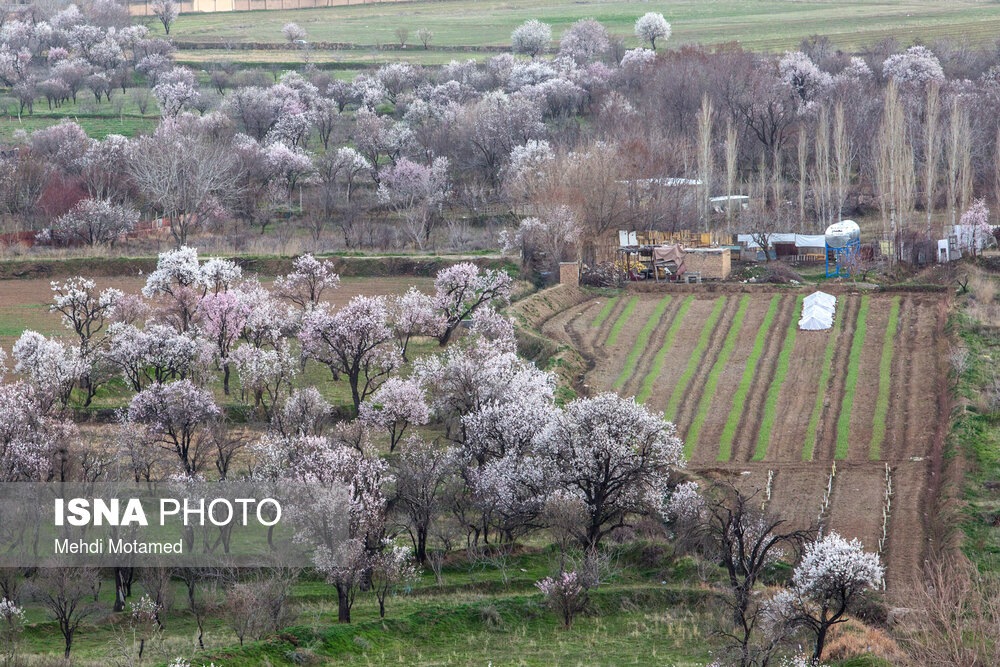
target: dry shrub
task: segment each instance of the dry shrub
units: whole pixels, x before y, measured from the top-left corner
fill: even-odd
[[[972,297],[967,307],[968,314],[980,324],[993,327],[1000,326],[1000,305],[995,301],[1000,288],[992,277],[978,272],[969,276],[968,287]]]
[[[905,659],[905,655],[894,640],[882,630],[868,626],[855,619],[852,619],[845,623],[833,626],[830,631],[829,639],[825,647],[823,656],[824,660],[844,661],[864,656],[876,657],[886,661],[891,664],[899,664]]]

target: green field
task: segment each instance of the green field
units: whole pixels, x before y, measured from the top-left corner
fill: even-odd
[[[551,24],[555,41],[566,27],[579,18],[592,17],[603,23],[613,34],[624,37],[627,47],[639,44],[631,32],[635,18],[648,11],[662,12],[673,27],[670,45],[697,43],[710,44],[737,42],[754,49],[779,50],[796,46],[802,38],[814,34],[829,35],[837,46],[851,48],[867,45],[891,35],[903,42],[950,37],[971,41],[988,41],[1000,31],[1000,4],[971,0],[887,0],[872,2],[814,2],[723,0],[711,2],[681,0],[654,2],[603,0],[553,0],[542,4],[534,0],[441,0],[406,3],[366,4],[328,8],[183,15],[172,28],[171,36],[179,41],[218,42],[227,41],[282,42],[281,27],[291,20],[308,30],[310,41],[390,46],[395,43],[395,29],[406,26],[411,31],[406,54],[423,50],[414,33],[423,26],[434,31],[432,46],[507,46],[512,28],[533,17]],[[440,62],[468,56],[441,50]],[[251,53],[241,53],[233,58],[243,60]],[[162,27],[155,25],[154,32],[162,33]]]

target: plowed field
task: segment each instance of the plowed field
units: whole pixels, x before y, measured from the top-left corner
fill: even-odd
[[[919,571],[930,534],[930,520],[939,485],[941,448],[948,424],[946,298],[936,294],[838,294],[835,328],[819,332],[797,330],[803,294],[786,291],[749,293],[624,293],[612,302],[597,298],[558,314],[543,325],[544,334],[575,346],[591,362],[583,387],[588,392],[616,390],[662,412],[678,425],[693,471],[708,475],[730,474],[765,491],[771,477],[769,507],[798,526],[820,521],[824,527],[862,540],[868,550],[881,550],[889,569],[888,586],[899,591]],[[888,465],[893,490],[885,540],[881,540]],[[829,485],[829,507],[820,514]]]

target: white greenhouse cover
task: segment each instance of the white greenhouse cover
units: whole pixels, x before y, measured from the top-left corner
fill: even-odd
[[[799,328],[802,330],[808,330],[812,331],[829,329],[833,326],[832,314],[811,313],[799,320]]]
[[[799,324],[800,330],[824,330],[832,328],[837,299],[832,295],[819,291],[809,295],[803,299],[802,314]]]
[[[815,303],[808,306],[803,306],[802,313],[802,317],[812,314],[834,315],[835,307],[831,307],[821,304]]]
[[[821,291],[817,291],[807,296],[803,299],[803,304],[805,308],[815,303],[818,303],[827,306],[831,308],[835,308],[836,302],[836,296]]]

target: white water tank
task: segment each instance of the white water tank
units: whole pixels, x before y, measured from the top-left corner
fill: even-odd
[[[828,227],[825,232],[825,240],[827,247],[836,249],[845,248],[852,244],[860,241],[860,229],[857,223],[851,220],[844,220],[833,224]]]

